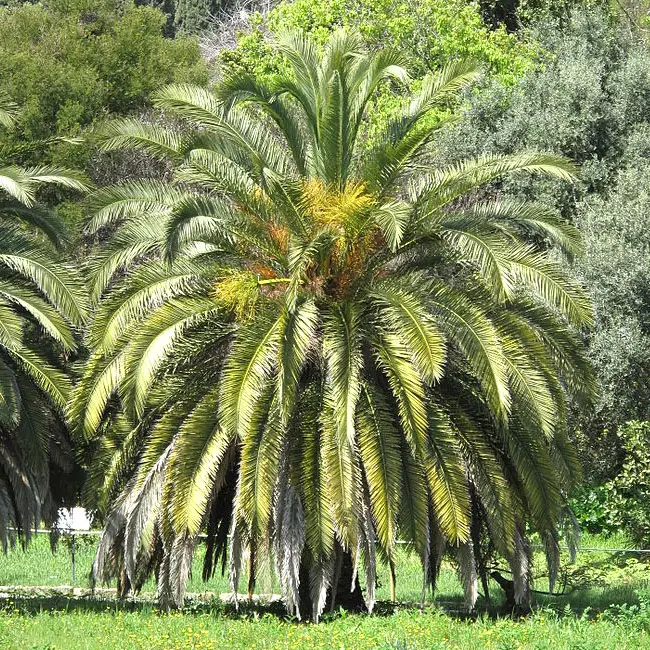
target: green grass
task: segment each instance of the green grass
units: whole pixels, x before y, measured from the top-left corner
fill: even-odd
[[[602,617],[597,620],[587,617],[561,616],[551,611],[541,611],[522,621],[482,618],[475,621],[463,621],[434,610],[422,612],[411,609],[384,616],[344,616],[316,625],[297,625],[272,615],[230,617],[217,612],[194,614],[159,615],[151,611],[131,613],[109,611],[103,613],[78,611],[65,613],[42,612],[35,615],[26,615],[9,612],[0,613],[0,647],[10,650],[260,650],[431,650],[435,649],[456,650],[608,650],[650,648],[647,613],[637,613],[632,617]]]
[[[564,650],[609,650],[650,648],[650,590],[647,565],[629,554],[581,553],[573,567],[563,558],[566,587],[564,595],[535,595],[537,609],[531,617],[518,621],[481,614],[474,621],[449,614],[458,611],[462,592],[451,566],[445,564],[436,593],[437,606],[428,605],[422,610],[413,604],[420,600],[422,575],[417,559],[403,551],[398,560],[398,600],[412,603],[394,608],[382,602],[374,616],[335,614],[319,625],[299,624],[286,620],[280,606],[242,608],[237,614],[232,607],[206,597],[194,601],[183,614],[160,615],[152,604],[153,584],[148,585],[144,599],[119,605],[112,600],[70,598],[45,594],[6,600],[0,612],[0,650],[129,650],[133,649],[152,650],[309,650],[313,648],[368,650]],[[47,538],[41,536],[24,552],[16,549],[0,559],[0,584],[52,586],[70,584],[70,550],[62,543],[54,556],[50,551]],[[227,580],[219,576],[206,585],[200,580],[203,550],[199,546],[189,587],[189,592],[218,594],[229,590]],[[95,541],[77,542],[77,586],[87,586],[86,577],[92,564]],[[582,545],[624,549],[630,545],[624,537],[606,539],[586,536]],[[537,590],[546,590],[541,554],[536,554]],[[257,590],[262,593],[278,592],[269,571]],[[380,599],[387,599],[387,577],[380,573],[378,593]]]

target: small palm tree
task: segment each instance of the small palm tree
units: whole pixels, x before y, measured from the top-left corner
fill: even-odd
[[[299,614],[306,599],[316,620],[344,576],[364,567],[366,605],[373,607],[377,557],[390,565],[393,591],[396,540],[406,540],[422,559],[426,585],[434,585],[445,548],[457,557],[470,607],[477,599],[477,550],[482,528],[511,565],[519,603],[528,600],[529,560],[526,530],[540,532],[554,570],[558,553],[558,524],[565,497],[579,470],[565,431],[566,394],[588,399],[593,383],[574,329],[590,324],[590,302],[552,257],[554,249],[571,256],[581,246],[578,232],[543,206],[506,200],[478,191],[505,174],[542,173],[570,181],[575,169],[565,160],[545,153],[485,157],[442,168],[431,166],[431,146],[440,122],[433,110],[477,76],[473,66],[457,62],[424,79],[420,90],[369,151],[361,139],[366,109],[379,85],[407,80],[398,56],[389,49],[369,56],[356,35],[338,31],[320,56],[313,42],[298,33],[284,35],[278,46],[291,72],[270,84],[248,77],[225,80],[215,94],[197,87],[173,86],[158,92],[156,104],[186,125],[180,130],[125,120],[107,126],[100,139],[104,148],[137,147],[171,161],[177,169],[172,185],[143,179],[96,192],[87,232],[110,237],[93,258],[93,294],[99,305],[88,338],[93,351],[70,414],[97,451],[93,476],[111,510],[95,564],[96,578],[122,575],[122,586],[139,587],[153,566],[159,566],[159,596],[167,603],[181,604],[196,537],[207,525],[206,577],[228,550],[233,590],[247,565],[250,592],[260,563],[273,556],[289,611]]]
[[[76,347],[71,327],[81,325],[85,314],[83,295],[78,277],[70,266],[63,261],[59,250],[64,230],[52,212],[36,205],[34,196],[40,184],[51,183],[78,190],[85,188],[81,178],[64,170],[45,167],[27,169],[3,164],[1,160],[8,153],[4,150],[0,153],[0,542],[4,548],[18,536],[28,540],[31,530],[43,520],[51,521],[56,513],[56,499],[52,499],[52,491],[61,488],[50,480],[51,464],[60,472],[71,465],[73,456],[61,416],[72,385],[62,368],[62,359]],[[17,114],[16,107],[6,97],[0,96],[0,125],[11,127]]]

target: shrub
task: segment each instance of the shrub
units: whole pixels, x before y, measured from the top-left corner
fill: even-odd
[[[439,67],[451,59],[466,58],[475,59],[506,82],[511,83],[529,67],[534,59],[535,50],[524,44],[502,27],[490,30],[484,23],[477,5],[466,0],[338,0],[295,0],[280,2],[264,20],[260,14],[253,20],[254,30],[241,36],[237,49],[223,53],[224,68],[229,72],[244,70],[255,74],[266,73],[277,66],[277,59],[263,41],[266,28],[273,34],[289,28],[305,30],[322,44],[334,28],[344,26],[359,29],[371,50],[390,44],[404,54],[410,73],[417,77]]]
[[[20,6],[0,8],[0,91],[5,91],[22,109],[19,128],[14,137],[23,142],[79,133],[85,127],[109,114],[125,114],[147,105],[152,92],[163,84],[176,81],[207,83],[208,75],[194,39],[166,40],[162,34],[166,19],[162,12],[150,7],[137,7],[128,2],[123,5],[117,0],[51,0],[43,4],[24,4]],[[65,147],[56,153],[54,157],[79,156]]]
[[[586,489],[573,499],[573,508],[581,524],[591,532],[611,533],[620,530],[625,530],[637,544],[647,546],[650,541],[650,422],[631,421],[620,427],[617,433],[624,451],[624,459],[621,469],[613,479],[602,486]]]

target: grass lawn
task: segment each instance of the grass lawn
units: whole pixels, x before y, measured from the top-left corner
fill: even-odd
[[[460,610],[461,591],[451,566],[444,569],[434,604],[430,600],[423,610],[417,606],[421,591],[421,575],[417,561],[404,552],[399,560],[398,598],[403,603],[393,609],[382,602],[374,616],[333,614],[320,625],[298,624],[283,619],[281,606],[244,608],[239,613],[218,601],[218,594],[228,590],[227,581],[219,576],[206,585],[200,581],[201,554],[199,550],[188,591],[200,594],[183,614],[159,615],[151,601],[154,586],[150,584],[144,598],[118,606],[113,600],[77,599],[40,593],[27,598],[7,597],[0,612],[0,650],[130,650],[197,649],[252,650],[307,650],[313,648],[364,650],[418,650],[422,649],[495,650],[541,649],[602,650],[650,648],[650,590],[647,565],[626,554],[581,553],[575,566],[565,566],[567,586],[563,595],[536,594],[537,611],[527,619],[516,621],[495,616],[495,608],[473,620],[448,613]],[[70,553],[64,544],[54,556],[43,536],[24,553],[16,550],[0,558],[0,585],[70,585]],[[94,542],[77,544],[77,586],[85,586],[94,551]],[[583,546],[625,547],[628,543],[622,538],[584,538]],[[261,582],[260,593],[277,591],[269,574]],[[536,588],[544,592],[543,563],[539,561]],[[386,576],[380,576],[379,598],[387,598]]]
[[[559,615],[551,611],[540,611],[523,621],[481,619],[474,621],[462,621],[436,610],[421,612],[411,609],[383,616],[340,616],[317,625],[297,624],[284,621],[273,614],[233,617],[214,612],[160,616],[149,610],[128,613],[109,609],[104,612],[43,612],[32,615],[12,613],[9,609],[0,615],[0,647],[9,650],[99,650],[161,650],[166,649],[205,650],[308,650],[322,648],[337,650],[418,650],[422,649],[503,650],[534,649],[563,650],[585,650],[650,648],[649,619],[645,611],[616,618],[608,616],[593,619],[588,616]]]

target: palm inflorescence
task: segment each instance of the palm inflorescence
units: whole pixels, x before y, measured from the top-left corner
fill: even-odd
[[[568,278],[554,255],[572,255],[581,247],[578,232],[541,205],[499,199],[493,183],[504,175],[539,173],[570,181],[575,170],[566,160],[547,154],[490,156],[442,167],[432,164],[432,143],[444,112],[435,110],[477,77],[473,66],[458,62],[425,79],[418,93],[370,144],[363,137],[368,106],[380,84],[408,81],[398,56],[388,49],[370,56],[353,33],[336,32],[322,50],[301,34],[286,34],[277,45],[287,73],[268,85],[248,76],[225,80],[215,91],[175,85],[158,92],[156,105],[170,116],[169,128],[127,119],[106,126],[100,137],[104,149],[141,148],[174,166],[173,182],[140,179],[98,191],[91,197],[87,233],[105,241],[91,262],[96,313],[87,338],[93,351],[71,408],[71,417],[96,454],[90,480],[109,515],[95,565],[96,578],[122,577],[122,584],[135,589],[157,567],[160,598],[180,605],[197,536],[208,527],[207,576],[227,555],[234,592],[244,571],[251,587],[262,563],[273,557],[287,607],[296,614],[306,593],[316,620],[341,574],[343,557],[365,572],[365,602],[372,609],[378,560],[394,569],[397,539],[408,543],[421,557],[427,584],[434,584],[443,552],[456,555],[470,606],[476,601],[478,536],[487,534],[513,571],[518,601],[528,598],[530,531],[540,534],[553,570],[558,554],[558,520],[578,468],[564,428],[568,398],[588,399],[593,388],[576,332],[591,321],[589,303],[580,287]]]

